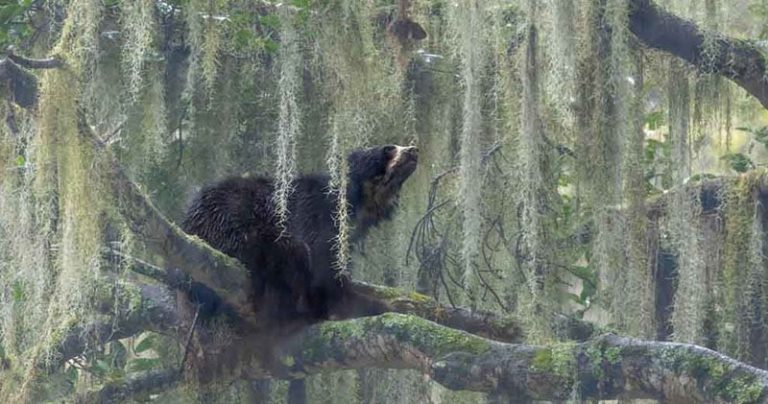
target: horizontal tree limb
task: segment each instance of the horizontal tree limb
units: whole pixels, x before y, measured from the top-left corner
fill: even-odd
[[[441,304],[426,295],[397,288],[382,286],[359,281],[352,281],[353,294],[349,305],[371,306],[371,301],[388,311],[404,314],[416,315],[446,326],[462,330],[492,339],[507,342],[519,342],[525,337],[520,321],[513,316],[501,316],[490,312],[474,311],[460,307],[453,307]],[[174,288],[190,284],[191,278],[181,270],[166,270],[140,259],[113,252],[112,253],[133,261],[132,269],[138,273],[160,281]],[[595,328],[590,324],[564,316],[559,316],[555,327],[562,338],[582,340],[591,337]],[[336,319],[347,319],[356,317],[356,310],[351,310]]]
[[[768,109],[768,73],[765,55],[752,44],[746,41],[727,37],[715,32],[707,34],[695,24],[666,11],[650,0],[631,0],[629,5],[630,9],[629,19],[631,32],[648,47],[667,52],[684,60],[696,67],[700,72],[719,74],[731,80],[757,99],[764,107]],[[713,51],[707,48],[705,43],[706,35],[713,37]]]
[[[495,340],[509,342],[519,342],[525,337],[520,321],[512,316],[501,316],[490,312],[480,311],[474,311],[461,307],[454,307],[440,303],[428,296],[419,293],[406,291],[401,289],[376,285],[358,281],[353,281],[353,290],[357,295],[381,302],[392,312],[419,316],[445,326],[461,330]]]
[[[35,59],[15,54],[15,49],[10,46],[6,53],[6,57],[20,66],[30,69],[52,69],[65,67],[63,61],[57,58]]]
[[[450,329],[417,317],[390,313],[384,315],[337,322],[326,322],[311,327],[278,349],[279,367],[272,370],[273,376],[285,379],[332,371],[376,367],[381,368],[418,370],[427,374],[435,381],[452,390],[469,390],[506,396],[517,402],[536,400],[599,399],[658,399],[676,403],[701,402],[732,402],[747,403],[768,402],[768,372],[744,364],[708,349],[689,344],[646,341],[607,334],[582,343],[564,343],[545,346],[510,344],[493,341],[461,331]]]

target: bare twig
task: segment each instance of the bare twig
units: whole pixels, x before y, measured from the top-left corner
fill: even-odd
[[[200,312],[200,305],[198,305],[191,325],[188,332],[184,347],[184,350],[181,363],[179,368],[182,372],[188,357],[192,338],[194,334],[197,324]]]

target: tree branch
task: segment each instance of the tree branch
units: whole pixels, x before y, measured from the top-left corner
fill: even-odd
[[[10,59],[8,58],[0,60],[0,94],[3,94],[5,89],[9,90],[3,97],[10,99],[22,108],[31,108],[36,105],[38,96],[38,87],[37,78],[31,73],[20,66]]]
[[[173,271],[181,271],[195,281],[205,285],[220,297],[223,302],[234,310],[247,324],[256,327],[262,324],[254,313],[250,297],[250,290],[247,271],[238,261],[212,248],[197,237],[189,236],[163,216],[145,196],[136,184],[130,180],[116,159],[104,144],[88,123],[85,112],[82,108],[78,108],[78,126],[81,133],[105,154],[109,172],[107,176],[113,192],[119,198],[117,205],[120,213],[133,233],[140,237],[149,251],[164,258],[166,267]]]
[[[152,371],[129,377],[125,380],[110,383],[98,390],[88,392],[80,396],[76,401],[78,403],[109,403],[124,402],[132,398],[162,392],[175,387],[182,381],[182,374],[176,369],[162,370]]]
[[[353,281],[353,290],[357,296],[364,296],[368,299],[376,301],[389,309],[387,311],[404,314],[415,315],[448,327],[461,330],[495,340],[509,342],[519,342],[525,337],[519,320],[511,316],[501,316],[490,312],[480,311],[472,311],[466,308],[449,306],[441,304],[430,297],[419,293],[406,291],[401,289],[375,285],[358,281]]]
[[[111,183],[115,194],[120,196],[121,201],[118,205],[121,213],[134,233],[140,236],[148,250],[165,258],[168,269],[164,272],[150,265],[142,265],[138,267],[144,273],[175,287],[193,282],[198,282],[208,287],[241,317],[252,326],[264,325],[255,315],[249,298],[250,290],[247,272],[238,261],[219,252],[197,238],[187,235],[163,216],[146,198],[135,183],[130,180],[115,160],[110,155],[112,168]],[[409,314],[419,315],[445,325],[462,329],[492,338],[508,341],[518,341],[522,335],[521,327],[515,319],[501,317],[490,313],[474,312],[461,308],[455,308],[439,304],[429,297],[416,293],[403,292],[393,288],[388,288],[355,282],[354,290],[359,303],[369,305],[373,303],[384,309]],[[104,147],[88,123],[82,112],[79,117],[81,129],[99,149]]]
[[[384,315],[339,322],[327,322],[313,326],[278,349],[279,366],[270,370],[275,377],[290,378],[331,371],[374,367],[419,370],[430,375],[432,379],[450,389],[493,393],[514,398],[519,402],[535,400],[598,399],[664,399],[675,403],[698,402],[768,402],[768,372],[744,364],[705,348],[681,343],[651,342],[611,335],[605,335],[583,343],[570,343],[542,346],[509,344],[491,341],[471,334],[443,327],[420,318],[395,314]]]
[[[495,340],[507,342],[519,342],[525,337],[520,321],[513,316],[500,316],[493,313],[481,311],[472,311],[465,308],[447,306],[439,303],[430,297],[419,293],[357,281],[352,282],[352,300],[348,305],[358,307],[375,305],[387,311],[418,316],[449,327],[462,330]],[[119,256],[133,261],[132,270],[160,281],[174,288],[180,288],[193,282],[189,276],[180,270],[165,270],[140,259],[113,252]],[[560,316],[555,325],[561,338],[583,340],[593,335],[594,326],[566,316]],[[354,318],[358,314],[355,309],[336,317],[342,319]]]
[[[60,60],[54,58],[48,59],[31,59],[13,54],[13,49],[9,49],[5,59],[0,60],[0,87],[6,87],[10,92],[11,100],[23,108],[32,108],[37,102],[38,92],[37,77],[25,69],[44,69],[59,68],[64,66]]]
[[[99,345],[138,334],[145,331],[151,331],[166,333],[176,329],[179,320],[174,299],[166,288],[158,286],[143,285],[138,287],[123,287],[119,298],[109,295],[97,308],[101,314],[110,317],[84,325],[78,325],[71,328],[60,344],[56,361],[59,365],[83,353],[88,346]]]
[[[65,65],[59,58],[35,59],[26,57],[15,54],[15,50],[12,48],[7,49],[7,58],[11,60],[20,66],[30,69],[52,69],[65,67]]]
[[[694,24],[664,10],[650,0],[630,0],[630,31],[648,47],[661,50],[681,58],[694,66],[700,71],[706,73],[717,73],[731,80],[756,98],[764,107],[768,109],[768,83],[765,56],[754,46],[746,41],[720,36],[716,33],[711,33],[714,43],[714,54],[709,56],[705,43],[705,33]]]

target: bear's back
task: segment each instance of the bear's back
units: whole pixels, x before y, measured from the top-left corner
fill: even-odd
[[[249,269],[256,295],[270,291],[263,289],[267,285],[283,297],[282,305],[289,304],[289,296],[296,300],[306,293],[318,317],[324,317],[333,303],[341,299],[342,284],[333,267],[335,256],[333,247],[338,230],[335,220],[336,198],[328,192],[329,179],[327,175],[316,174],[301,176],[294,181],[288,207],[289,213],[287,220],[281,225],[277,219],[274,199],[274,182],[267,177],[232,177],[203,188],[191,202],[182,227],[186,233],[200,237],[216,249],[241,261]]]
[[[182,229],[189,234],[198,236],[220,251],[240,259],[247,248],[249,237],[257,233],[266,237],[276,235],[277,224],[274,219],[274,210],[272,198],[274,188],[271,180],[264,177],[244,178],[232,177],[205,187],[198,193],[189,205]]]

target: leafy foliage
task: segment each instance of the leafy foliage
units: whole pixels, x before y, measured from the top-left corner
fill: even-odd
[[[30,17],[30,12],[36,7],[33,0],[12,0],[4,4],[0,4],[0,49],[4,49],[8,46],[17,44],[28,37],[32,33],[33,27]]]
[[[143,1],[148,7],[130,12],[139,3],[122,0],[54,1],[14,0],[0,4],[0,48],[34,39],[33,17],[46,17],[51,36],[26,48],[61,53],[74,68],[74,75],[38,74],[50,98],[37,117],[19,115],[20,126],[40,132],[2,135],[0,146],[9,175],[0,176],[0,279],[9,287],[2,297],[1,356],[31,374],[45,355],[29,335],[43,334],[55,343],[66,323],[92,314],[84,303],[73,317],[52,295],[85,301],[105,270],[120,278],[124,272],[105,266],[83,246],[103,245],[100,217],[114,218],[114,211],[92,205],[100,199],[110,208],[119,203],[95,192],[102,169],[87,145],[76,145],[72,99],[87,98],[87,112],[130,173],[169,217],[177,217],[185,195],[218,176],[274,170],[277,155],[291,168],[282,173],[286,185],[298,170],[329,171],[343,189],[345,152],[358,145],[389,142],[419,144],[423,163],[403,194],[398,219],[377,230],[357,257],[356,278],[425,290],[444,302],[515,313],[528,322],[548,325],[548,316],[563,310],[579,316],[608,312],[621,332],[633,332],[625,319],[640,309],[637,296],[652,296],[653,290],[639,290],[655,280],[660,251],[695,231],[698,205],[689,209],[685,231],[672,232],[647,200],[663,199],[666,192],[710,175],[688,175],[692,167],[751,174],[768,148],[768,128],[748,118],[755,107],[724,93],[723,86],[709,86],[692,100],[701,117],[678,116],[673,125],[686,135],[670,141],[670,109],[680,106],[668,100],[671,78],[705,88],[704,80],[681,68],[679,77],[667,77],[668,57],[628,45],[627,1],[480,2],[412,1],[404,12],[390,1],[328,0],[253,1],[241,0],[187,0]],[[97,384],[173,364],[173,344],[156,334],[149,333],[96,348],[72,360],[61,373],[72,391],[86,383]],[[331,402],[379,397],[399,402],[431,396],[432,385],[394,373],[363,372],[309,382]],[[428,41],[394,41],[386,27],[402,11],[429,33]],[[679,0],[673,5],[685,18],[705,19],[709,28],[717,25],[716,1],[708,2],[702,17],[692,0]],[[754,242],[748,291],[751,297],[761,293],[759,248]],[[108,233],[110,245],[142,253],[129,235]],[[287,127],[296,153],[276,153],[274,144]],[[677,261],[714,249],[711,244],[692,244],[675,255]],[[729,140],[735,126],[753,140],[748,146],[727,140],[717,143],[717,133]],[[740,256],[745,243],[734,244],[739,225],[731,219],[729,255]],[[752,13],[765,15],[765,2],[753,2]],[[735,206],[754,225],[754,212]],[[104,12],[89,14],[92,5],[106,6]],[[140,102],[125,103],[127,90]],[[719,329],[733,319],[721,314]],[[343,226],[345,200],[338,198]],[[764,20],[758,28],[760,37],[767,36]],[[417,257],[416,263],[402,259],[408,252]]]
[[[730,154],[723,155],[720,159],[727,162],[731,168],[738,173],[743,173],[755,167],[755,166],[751,159],[742,153],[728,153]]]

